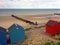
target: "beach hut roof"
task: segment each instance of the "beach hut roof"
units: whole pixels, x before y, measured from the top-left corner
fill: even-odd
[[[57,21],[49,20],[47,24],[48,26],[52,26],[54,23],[55,22]]]
[[[60,24],[60,21],[59,22]]]
[[[20,28],[24,28],[23,27],[15,23],[7,29],[10,31],[11,31],[11,30],[16,28],[16,29]]]
[[[0,26],[0,31],[2,31],[6,32],[6,29]]]

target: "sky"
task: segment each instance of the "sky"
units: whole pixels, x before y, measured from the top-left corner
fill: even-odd
[[[11,9],[60,9],[60,0],[0,0],[0,9],[6,9],[4,8]]]

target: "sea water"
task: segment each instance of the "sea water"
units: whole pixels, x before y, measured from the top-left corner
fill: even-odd
[[[3,15],[9,15],[13,14],[18,15],[28,15],[35,14],[48,13],[60,13],[60,9],[0,9],[0,16]]]

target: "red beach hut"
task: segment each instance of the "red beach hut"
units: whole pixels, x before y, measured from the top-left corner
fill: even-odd
[[[49,20],[46,25],[46,32],[49,34],[55,34],[59,33],[59,23],[57,21]]]
[[[59,22],[59,34],[60,32],[60,20]]]

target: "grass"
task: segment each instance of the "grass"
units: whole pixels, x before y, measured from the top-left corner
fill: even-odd
[[[41,28],[46,26],[39,26],[37,27],[33,27],[36,28]]]
[[[60,33],[56,34],[55,35],[53,38],[56,40],[60,41]]]
[[[24,30],[28,31],[33,28],[27,28]]]
[[[47,43],[46,41],[44,45],[52,45],[50,44],[55,45],[53,41],[51,41],[48,39]]]
[[[60,38],[55,38],[53,39],[60,40]]]
[[[51,43],[50,42],[46,42],[45,45],[51,45]]]
[[[59,42],[55,45],[60,45],[60,42]]]
[[[37,27],[37,26],[33,28],[39,28],[41,28],[46,26],[39,26]],[[29,31],[31,29],[33,29],[30,27],[25,29],[27,31]]]
[[[37,27],[37,26],[33,28],[40,28],[41,28],[46,26],[39,26]],[[33,29],[30,27],[25,29],[27,31],[31,29]]]

